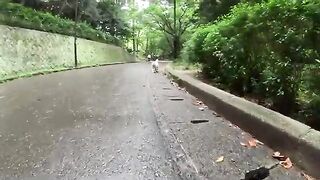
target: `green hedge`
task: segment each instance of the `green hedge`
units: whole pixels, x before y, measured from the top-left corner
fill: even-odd
[[[210,25],[199,27],[196,31],[193,36],[185,45],[182,56],[191,62],[198,62],[202,63],[202,71],[206,76],[223,85],[233,92],[241,95],[252,94],[260,99],[264,99],[265,105],[277,110],[287,115],[302,115],[304,119],[315,121],[316,118],[320,125],[320,112],[319,114],[320,96],[318,87],[314,84],[320,84],[320,73],[313,73],[310,79],[310,68],[314,72],[320,72],[320,1],[316,0],[293,1],[283,0],[269,0],[268,2],[253,4],[249,4],[243,3],[236,6],[231,13]]]
[[[53,15],[48,12],[42,12],[34,10],[30,8],[25,7],[20,4],[13,3],[9,3],[4,1],[5,2],[0,2],[0,23],[6,25],[19,27],[38,30],[42,31],[62,34],[72,36],[74,35],[74,21],[62,18],[58,16]],[[91,26],[84,22],[80,22],[76,28],[77,35],[78,37],[100,42],[113,44],[120,45],[120,41],[114,37],[101,31],[92,28]]]

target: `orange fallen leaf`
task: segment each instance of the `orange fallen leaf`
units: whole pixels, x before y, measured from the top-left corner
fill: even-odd
[[[280,164],[280,166],[281,164],[284,168],[289,169],[292,167],[292,163],[290,159],[291,158],[286,158],[286,160],[285,161],[281,161]]]
[[[222,162],[223,162],[224,158],[224,156],[220,156],[215,162],[219,163]]]
[[[253,138],[249,140],[248,141],[248,145],[251,147],[256,147],[257,146],[257,142],[255,138],[254,140]]]
[[[281,153],[277,151],[278,152],[274,152],[272,156],[272,157],[281,161],[287,160],[285,159],[287,158],[283,155],[281,155]]]
[[[302,171],[303,178],[304,176],[306,180],[314,180],[316,179],[308,175],[303,172]]]
[[[265,144],[260,141],[254,138],[250,138],[248,141],[249,148],[250,147],[257,147],[258,143],[259,145],[263,145]]]

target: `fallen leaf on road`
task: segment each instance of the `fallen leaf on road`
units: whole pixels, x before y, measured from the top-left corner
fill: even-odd
[[[224,156],[220,156],[215,162],[219,163],[224,161]]]
[[[264,143],[256,139],[257,144],[264,145]]]
[[[291,158],[286,158],[286,160],[285,161],[281,161],[280,164],[280,166],[281,164],[284,168],[289,169],[292,167],[292,163],[290,159]]]
[[[303,172],[302,171],[302,176],[305,177],[306,180],[314,180],[316,179],[308,175]]]
[[[263,145],[263,143],[258,140],[254,138],[252,138],[248,140],[248,146],[251,147],[257,147],[258,143],[260,145]]]
[[[240,128],[236,125],[233,125],[233,128],[238,129]]]
[[[254,140],[253,138],[249,140],[248,141],[248,145],[251,147],[256,147],[257,146],[257,142],[255,138]]]
[[[240,145],[246,147],[248,145],[246,143],[240,142]]]
[[[184,88],[182,88],[179,90],[186,92],[188,91]]]
[[[277,151],[278,152],[274,152],[272,156],[272,157],[281,161],[283,161],[287,158],[283,155],[281,155],[281,153]]]
[[[276,151],[277,152],[274,152],[272,156],[275,158],[281,157],[285,157],[281,155],[280,152]]]
[[[202,105],[203,103],[203,102],[198,100],[197,103],[197,104]]]
[[[196,106],[198,106],[198,103],[195,101],[193,101],[192,104]]]
[[[197,106],[199,106],[203,104],[202,102],[196,99],[197,100],[195,100],[191,103]]]

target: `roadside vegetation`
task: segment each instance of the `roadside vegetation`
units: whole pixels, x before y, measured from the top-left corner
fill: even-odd
[[[312,126],[320,130],[320,1],[316,0],[291,1],[283,0],[246,0],[226,1],[205,0],[198,2],[187,0],[176,0],[177,5],[176,28],[174,25],[173,2],[157,1],[141,12],[135,10],[135,32],[132,37],[132,45],[127,46],[142,54],[155,54],[161,58],[174,59],[174,65],[180,69],[193,70],[198,67],[200,71],[200,78],[236,95],[241,96]]]
[[[47,1],[33,0],[24,1],[14,0],[10,1],[8,0],[0,1],[0,24],[38,30],[48,32],[57,33],[65,35],[73,36],[75,31],[78,37],[100,42],[118,45],[121,45],[121,40],[127,36],[129,32],[125,23],[120,16],[120,7],[111,1],[100,1],[99,3],[94,0],[83,0],[79,1],[78,18],[76,27],[74,21],[75,7],[74,5],[76,1],[72,0]]]
[[[184,44],[184,48],[182,52],[182,60],[192,63],[198,63],[202,64],[202,75],[224,89],[241,96],[247,96],[254,97],[260,104],[302,121],[316,128],[320,129],[320,14],[320,2],[316,0],[295,1],[279,0],[269,0],[259,3],[240,3],[233,8],[227,15],[222,15],[207,24],[203,24],[198,26],[189,40]]]

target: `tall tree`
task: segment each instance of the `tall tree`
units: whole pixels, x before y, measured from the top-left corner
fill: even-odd
[[[129,35],[128,25],[125,21],[123,15],[123,9],[122,11],[120,5],[115,3],[111,0],[104,0],[99,2],[98,3],[97,8],[99,12],[99,17],[97,21],[95,21],[95,26],[102,30],[110,33],[111,35],[120,37],[124,37]]]
[[[195,7],[196,3],[185,1],[177,1],[177,7],[176,12],[174,12],[174,8],[173,4],[164,1],[159,3],[154,4],[147,9],[147,15],[150,19],[150,23],[162,32],[166,34],[166,38],[168,42],[171,46],[173,58],[177,58],[181,49],[182,45],[182,37],[187,30],[189,28],[193,26],[195,16],[193,16],[196,9]],[[176,21],[174,21],[174,13],[176,14]]]

